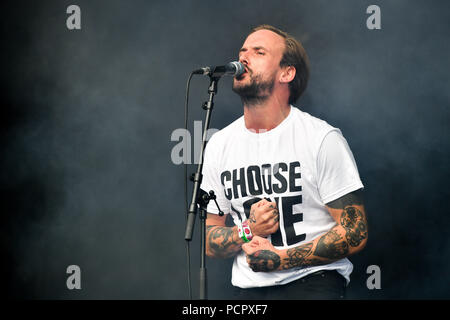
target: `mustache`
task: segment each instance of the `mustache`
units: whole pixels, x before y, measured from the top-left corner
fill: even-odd
[[[252,70],[249,68],[247,67],[249,66],[244,65],[245,72],[237,77],[236,78],[237,80],[241,80],[243,78],[244,74],[249,73],[251,75],[253,74]]]

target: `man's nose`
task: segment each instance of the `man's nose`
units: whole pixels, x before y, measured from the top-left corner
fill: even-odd
[[[244,53],[242,53],[239,58],[239,62],[243,63],[246,67],[249,63],[248,58],[246,54]]]

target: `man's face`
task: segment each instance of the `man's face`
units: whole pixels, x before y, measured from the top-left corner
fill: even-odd
[[[246,71],[243,75],[235,78],[233,82],[233,91],[240,95],[244,102],[250,102],[262,101],[268,98],[272,92],[276,80],[279,75],[280,70],[280,63],[285,47],[285,42],[283,38],[272,31],[266,30],[259,30],[249,35],[243,45],[239,52],[239,61],[244,64]]]

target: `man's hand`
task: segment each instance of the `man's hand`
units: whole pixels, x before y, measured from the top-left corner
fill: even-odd
[[[255,272],[268,272],[276,270],[280,267],[280,255],[278,254],[278,250],[274,248],[270,241],[264,238],[258,236],[254,236],[251,242],[242,245],[242,249],[247,256],[247,262],[252,270]]]
[[[275,202],[270,202],[265,199],[263,199],[255,203],[251,206],[249,218],[248,219],[250,228],[254,236],[266,237],[271,234],[276,232],[279,227],[279,213]]]

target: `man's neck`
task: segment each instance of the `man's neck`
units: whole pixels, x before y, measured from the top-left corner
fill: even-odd
[[[279,125],[289,114],[290,110],[290,105],[286,102],[282,102],[277,99],[276,100],[276,96],[272,96],[263,102],[255,105],[244,105],[244,119],[246,128],[256,133],[261,133],[266,132],[273,129]]]

